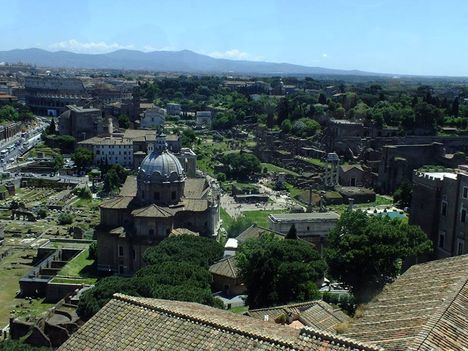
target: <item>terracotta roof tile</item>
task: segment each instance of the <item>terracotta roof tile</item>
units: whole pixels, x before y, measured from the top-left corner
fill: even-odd
[[[423,351],[452,350],[467,350],[468,338],[468,255],[464,255],[413,266],[393,283],[389,285],[370,303],[365,308],[363,317],[354,320],[350,328],[345,332],[346,336],[372,343],[390,350],[419,350]]]
[[[338,336],[306,328],[300,330],[261,321],[245,316],[195,303],[133,297],[116,294],[113,299],[58,349],[62,351],[103,350],[177,350],[192,351],[199,350],[280,351],[310,351],[321,350],[326,351],[377,350],[376,348]]]
[[[239,277],[239,273],[237,265],[235,256],[231,256],[231,257],[224,258],[210,266],[209,271],[213,274],[215,274],[221,276],[232,278],[237,278]]]
[[[285,305],[259,309],[249,310],[247,315],[264,321],[265,315],[269,316],[268,320],[273,323],[277,317],[281,315],[293,314],[296,318],[306,326],[329,332],[335,332],[335,327],[339,324],[350,320],[350,317],[343,313],[339,308],[335,308],[323,301],[319,300],[315,300],[305,302]]]

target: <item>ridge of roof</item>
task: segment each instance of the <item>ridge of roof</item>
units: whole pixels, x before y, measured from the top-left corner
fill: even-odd
[[[251,309],[247,312],[258,312],[272,310],[279,309],[290,308],[306,306],[310,304],[316,304],[318,300],[310,300],[312,301],[307,301],[295,303],[288,304],[275,306],[261,308],[255,309]]]
[[[150,210],[153,209],[154,209],[166,217],[170,217],[173,216],[173,213],[165,208],[157,205],[155,204],[148,205],[148,206],[134,210],[132,213],[135,216],[145,216],[145,212]]]
[[[370,351],[383,351],[383,349],[377,346],[370,344],[366,344],[356,340],[341,336],[338,336],[335,334],[320,330],[315,329],[310,327],[303,327],[300,332],[300,336],[311,337],[309,338],[320,340],[325,339],[329,340],[332,345],[342,346],[350,348],[351,347],[353,351],[357,348],[361,350]]]
[[[211,320],[204,315],[196,316],[193,314],[176,311],[168,306],[156,305],[146,301],[145,298],[138,298],[118,293],[112,295],[114,299],[167,315],[171,315],[177,318],[185,319],[198,324],[206,325],[225,330],[230,333],[234,333],[242,335],[262,341],[267,342],[296,350],[305,349],[300,347],[292,340],[286,340],[280,337],[270,336],[264,333],[246,330],[242,325],[238,327]],[[321,341],[326,341],[333,345],[354,350],[358,349],[365,351],[378,351],[383,350],[376,346],[363,343],[355,340],[307,327],[303,327],[297,336],[297,341],[300,341],[299,336],[304,337],[306,342],[309,339]],[[146,299],[149,301],[160,301],[157,299]],[[189,302],[181,302],[187,304]]]
[[[290,348],[294,348],[295,345],[289,341],[276,338],[259,333],[255,333],[243,330],[241,327],[237,328],[219,323],[200,316],[196,316],[186,313],[175,311],[169,307],[157,306],[154,305],[124,294],[117,293],[112,296],[115,299],[158,312],[189,320],[193,322],[208,325],[234,333],[238,333],[264,341]]]
[[[216,262],[212,264],[209,268],[209,269],[211,273],[229,277],[237,277],[238,275],[238,269],[233,262],[236,259],[235,256],[230,256],[223,258]],[[228,274],[231,274],[229,275],[221,274],[221,272],[217,271],[216,272],[216,268],[222,267],[223,264],[227,264],[229,270]]]

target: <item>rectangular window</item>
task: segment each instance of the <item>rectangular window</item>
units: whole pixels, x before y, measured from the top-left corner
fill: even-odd
[[[154,192],[154,199],[155,201],[159,201],[160,199],[160,193],[158,192]]]
[[[462,223],[465,223],[466,221],[466,209],[462,209],[461,212],[461,217],[460,219]]]
[[[463,190],[463,198],[466,199],[468,198],[468,187],[464,187]]]
[[[442,205],[441,212],[442,216],[447,216],[447,203],[446,201],[442,201]]]
[[[444,248],[445,240],[445,232],[440,232],[439,234],[439,238],[438,247],[440,248]]]
[[[119,274],[124,274],[124,266],[123,265],[119,265]]]
[[[462,241],[458,241],[457,250],[457,255],[463,255],[464,247],[464,242]]]
[[[119,246],[119,257],[123,257],[124,255],[124,250],[123,246]]]
[[[176,191],[172,191],[172,192],[171,196],[173,201],[174,200],[176,199]]]

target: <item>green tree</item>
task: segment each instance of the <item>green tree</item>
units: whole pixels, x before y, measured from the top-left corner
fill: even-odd
[[[289,118],[291,112],[290,109],[288,99],[285,97],[279,100],[277,107],[277,114],[278,116],[277,121],[278,125],[281,125],[283,121]]]
[[[261,168],[261,164],[259,160],[255,155],[249,153],[242,152],[238,153],[228,153],[224,155],[223,159],[223,163],[227,165],[226,176],[231,179],[233,178],[241,180],[247,179],[254,174],[260,172]]]
[[[54,119],[52,117],[52,119],[49,126],[48,126],[46,130],[46,134],[51,135],[55,135],[57,132],[56,124]]]
[[[73,216],[71,213],[67,212],[63,212],[58,216],[57,221],[59,225],[65,225],[72,224],[73,220]]]
[[[6,105],[0,108],[0,121],[17,121],[19,117],[19,113],[18,113],[17,109],[10,105]]]
[[[61,154],[57,154],[55,155],[54,156],[54,161],[53,168],[56,172],[57,171],[63,168],[64,164],[64,159],[62,155]]]
[[[321,92],[318,99],[318,103],[323,104],[321,105],[325,105],[327,102],[325,95],[322,93]]]
[[[128,129],[130,126],[130,121],[128,116],[124,114],[122,114],[118,116],[118,120],[119,128]]]
[[[148,265],[138,271],[132,278],[110,277],[102,279],[91,289],[84,293],[80,299],[77,311],[81,318],[88,319],[110,300],[114,293],[122,293],[137,296],[184,301],[191,301],[213,306],[219,306],[219,301],[213,297],[210,288],[212,278],[208,269],[209,265],[221,258],[224,249],[217,241],[206,238],[184,235],[182,236],[165,238],[159,245],[146,250],[144,257]]]
[[[45,207],[41,207],[37,212],[37,214],[38,218],[44,219],[43,218],[47,217],[48,213],[47,209]]]
[[[145,251],[144,256],[145,261],[151,265],[157,265],[168,261],[191,262],[196,265],[207,267],[222,257],[223,247],[217,241],[202,237],[184,235],[180,236],[170,237],[162,241],[159,245],[150,248]]]
[[[106,193],[110,193],[116,190],[118,190],[121,184],[119,177],[115,169],[111,169],[103,175],[103,191]]]
[[[456,97],[453,102],[452,104],[451,111],[451,115],[455,117],[458,117],[459,113],[459,97]]]
[[[305,137],[307,137],[315,135],[320,128],[320,126],[318,122],[314,120],[307,118],[300,118],[299,120],[295,121],[293,125],[292,126],[292,133],[298,136]]]
[[[409,257],[427,254],[432,251],[432,244],[419,227],[409,225],[401,220],[376,216],[370,217],[362,211],[347,211],[342,214],[335,228],[328,234],[325,255],[329,268],[328,272],[335,278],[350,286],[358,301],[367,301],[387,283],[393,280],[400,272],[403,260]]]
[[[0,343],[0,351],[50,351],[50,348],[42,347],[35,347],[18,340],[17,340],[8,339],[1,342]]]
[[[226,177],[225,173],[221,173],[223,172],[219,173],[216,175],[216,179],[220,182],[224,182],[226,181]]]
[[[236,237],[245,230],[253,224],[253,221],[246,217],[242,216],[237,218],[231,223],[227,229],[227,233],[229,238],[234,238]]]
[[[80,170],[83,170],[87,168],[92,165],[93,161],[93,153],[89,150],[85,148],[81,147],[78,147],[72,156],[72,159]]]
[[[394,201],[396,203],[400,206],[403,207],[409,207],[411,203],[412,195],[412,184],[408,181],[404,181],[395,191],[393,195]]]
[[[281,127],[282,131],[286,132],[284,133],[288,133],[290,132],[292,128],[292,124],[290,120],[288,119],[284,120],[281,124]]]
[[[294,301],[304,301],[317,298],[320,296],[315,282],[322,277],[326,267],[317,250],[308,242],[296,240],[281,240],[269,235],[265,235],[257,239],[250,239],[242,245],[236,256],[240,271],[247,288],[248,296],[247,302],[251,308],[255,308],[288,303]]]
[[[194,132],[191,128],[186,128],[188,129],[184,129],[181,136],[181,145],[184,147],[192,147],[193,144],[196,140],[196,136]]]

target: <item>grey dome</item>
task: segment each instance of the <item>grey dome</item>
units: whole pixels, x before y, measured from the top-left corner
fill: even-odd
[[[185,172],[180,162],[176,156],[164,149],[162,152],[154,151],[144,159],[140,165],[137,178],[143,181],[155,183],[172,182],[181,182],[185,180]]]

